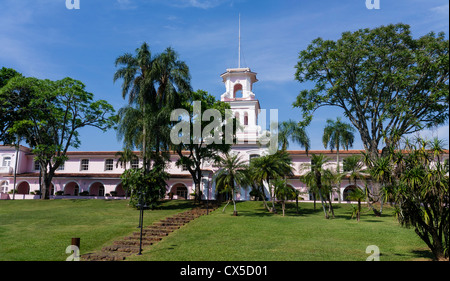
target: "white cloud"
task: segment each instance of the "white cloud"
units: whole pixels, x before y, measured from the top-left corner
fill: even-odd
[[[447,4],[435,7],[430,9],[431,11],[440,15],[447,16],[448,18],[449,14],[449,5],[447,2]]]

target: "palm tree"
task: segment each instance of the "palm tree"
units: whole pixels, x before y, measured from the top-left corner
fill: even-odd
[[[117,58],[115,62],[116,67],[121,66],[114,74],[114,82],[123,78],[122,89],[122,98],[129,97],[129,105],[122,112],[122,118],[127,119],[127,123],[123,119],[119,126],[126,143],[133,143],[137,145],[136,141],[140,140],[144,163],[144,169],[148,171],[150,164],[147,158],[154,158],[156,163],[162,162],[160,154],[161,147],[166,149],[169,138],[169,115],[172,109],[179,107],[182,100],[191,92],[189,69],[185,63],[178,60],[178,56],[172,48],[168,48],[162,53],[152,58],[148,43],[143,43],[140,48],[136,49],[136,56],[127,53]],[[155,152],[149,154],[149,149]],[[148,132],[152,132],[150,139]]]
[[[148,102],[155,96],[153,69],[154,59],[151,54],[148,44],[144,42],[140,48],[136,49],[136,57],[129,53],[126,53],[115,60],[115,67],[122,65],[115,73],[113,79],[115,83],[119,79],[123,79],[122,88],[122,97],[125,99],[128,94],[129,100],[129,105],[136,104],[138,105],[141,113],[140,119],[136,119],[138,115],[134,112],[135,119],[125,125],[125,127],[139,120],[142,127],[142,135],[141,139],[142,145],[143,162],[144,170],[148,172],[149,164],[147,161],[147,133],[148,129],[146,125],[147,122],[142,122],[147,118],[146,110]],[[131,140],[125,139],[126,143]],[[124,111],[126,112],[132,111],[130,110]]]
[[[120,151],[115,154],[115,156],[119,158],[118,159],[116,163],[116,169],[120,163],[121,167],[124,167],[125,171],[127,170],[127,163],[130,163],[130,168],[132,163],[134,159],[135,160],[139,159],[135,153],[130,149],[125,147],[123,151]]]
[[[328,147],[332,150],[336,148],[336,171],[339,175],[340,171],[340,161],[339,152],[341,147],[347,149],[353,146],[354,138],[354,133],[355,129],[349,124],[342,122],[340,117],[337,117],[336,122],[328,118],[327,123],[324,129],[323,137],[322,141],[325,149]],[[339,204],[341,202],[340,189],[341,188],[337,188]],[[340,187],[340,181],[337,186]]]
[[[310,188],[318,193],[320,198],[325,217],[328,220],[329,216],[326,210],[325,205],[326,199],[331,198],[327,194],[331,191],[329,188],[330,186],[331,172],[323,167],[327,161],[328,163],[328,158],[322,154],[318,155],[312,154],[311,160],[311,164],[303,165],[303,168],[309,168],[307,173],[302,176],[301,178]],[[334,218],[334,212],[331,204],[331,200],[329,200],[330,208],[329,208]],[[327,196],[324,199],[324,195]]]
[[[237,212],[235,198],[236,191],[237,187],[241,187],[246,188],[248,181],[246,170],[248,166],[244,160],[242,160],[240,154],[231,155],[227,153],[223,157],[219,158],[216,164],[219,168],[218,172],[215,176],[216,185],[216,189],[225,192],[231,192],[232,196],[232,200],[234,205],[234,210],[233,215],[237,217]],[[229,200],[223,210],[229,205]]]
[[[260,182],[266,182],[269,188],[271,194],[272,202],[272,209],[268,211],[276,213],[275,202],[275,196],[273,187],[270,182],[271,179],[282,178],[293,175],[292,160],[287,152],[283,150],[276,151],[276,153],[257,158],[252,160],[250,165],[255,169],[255,173],[254,177]]]
[[[286,200],[291,200],[297,197],[298,199],[298,194],[294,189],[287,185],[287,183],[285,179],[277,178],[272,183],[274,187],[274,192],[277,198],[281,200],[282,206],[282,212],[284,217],[285,215],[285,206]]]
[[[286,150],[290,140],[299,144],[304,147],[306,152],[308,152],[310,147],[310,140],[304,128],[299,126],[294,120],[283,121],[280,125],[279,123],[278,137],[278,141],[280,146],[282,150]]]

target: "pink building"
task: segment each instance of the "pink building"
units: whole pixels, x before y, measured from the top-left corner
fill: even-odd
[[[50,194],[54,198],[125,198],[125,192],[121,184],[120,175],[126,170],[119,163],[115,152],[98,151],[94,152],[71,151],[67,153],[69,159],[60,167],[52,181],[52,189]],[[221,100],[229,103],[235,117],[239,119],[244,128],[237,133],[237,142],[233,147],[233,153],[239,153],[246,159],[267,155],[271,145],[277,145],[277,143],[269,143],[262,146],[257,142],[264,132],[261,128],[266,128],[265,124],[258,124],[258,115],[267,113],[260,108],[260,104],[252,90],[253,84],[257,82],[256,74],[248,68],[227,69],[227,71],[221,75],[227,91],[221,95]],[[15,186],[14,199],[30,199],[39,198],[36,194],[40,190],[39,167],[34,161],[34,157],[29,148],[20,146],[16,152],[16,147],[8,146],[0,146],[0,191],[2,198],[13,197],[11,193]],[[169,171],[171,176],[167,184],[167,193],[172,193],[174,199],[189,199],[194,190],[194,185],[190,173],[175,165],[178,156],[172,153]],[[305,200],[311,199],[306,185],[299,180],[299,176],[303,173],[302,165],[310,163],[311,154],[325,153],[331,159],[335,159],[335,152],[325,151],[310,151],[308,155],[303,151],[289,151],[292,158],[296,176],[288,180],[290,185],[301,192]],[[210,163],[204,163],[204,177],[202,181],[202,190],[203,198],[212,200],[216,198],[215,185],[213,177],[217,168]],[[346,193],[354,187],[348,180],[343,180],[339,189],[341,195],[333,194],[335,201],[339,195],[343,201],[346,197]],[[241,188],[236,200],[251,200],[249,188]],[[340,151],[341,160],[352,154],[360,154],[360,150]],[[126,168],[141,167],[143,162],[137,161]],[[331,162],[329,168],[336,170],[336,162]],[[356,182],[360,187],[365,188],[363,182]],[[15,182],[14,179],[14,169],[17,169]],[[270,194],[266,186],[266,195]]]

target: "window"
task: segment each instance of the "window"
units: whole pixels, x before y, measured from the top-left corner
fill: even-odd
[[[89,159],[82,159],[81,161],[80,170],[83,171],[87,171],[89,168]]]
[[[58,171],[66,169],[65,168],[65,163],[63,163],[65,162],[61,163],[59,167],[57,169]]]
[[[241,84],[237,84],[234,86],[233,93],[233,98],[242,98],[243,96],[243,88]]]
[[[248,123],[248,112],[244,112],[244,125],[246,125],[247,127]]]
[[[5,167],[9,167],[11,163],[11,157],[4,157],[3,160],[2,166]]]
[[[105,162],[105,171],[111,171],[113,170],[113,166],[114,160],[112,159],[106,159]]]
[[[35,161],[34,164],[34,170],[39,171],[40,171],[40,166],[38,161]]]
[[[139,167],[139,159],[133,159],[131,162],[131,168],[134,169],[138,169]]]
[[[5,181],[1,183],[0,188],[0,193],[7,193],[8,191],[8,183],[9,182]]]

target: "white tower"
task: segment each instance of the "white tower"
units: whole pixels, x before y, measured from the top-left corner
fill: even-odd
[[[256,73],[251,71],[250,68],[241,68],[241,41],[240,18],[239,14],[239,41],[238,64],[238,68],[232,68],[228,69],[221,76],[225,85],[226,91],[225,93],[221,95],[221,101],[228,102],[230,105],[235,118],[238,120],[241,127],[237,132],[237,144],[257,144],[260,133],[260,128],[257,124],[260,107],[259,101],[255,98],[255,94],[252,92],[253,84],[257,82]]]
[[[260,128],[257,124],[260,107],[259,101],[255,97],[255,95],[252,91],[253,83],[257,82],[256,73],[252,72],[249,68],[235,68],[231,69],[227,69],[227,71],[221,75],[227,91],[221,96],[221,101],[229,103],[235,117],[243,128],[237,131],[237,141],[239,145],[245,143],[250,144],[257,144]]]

